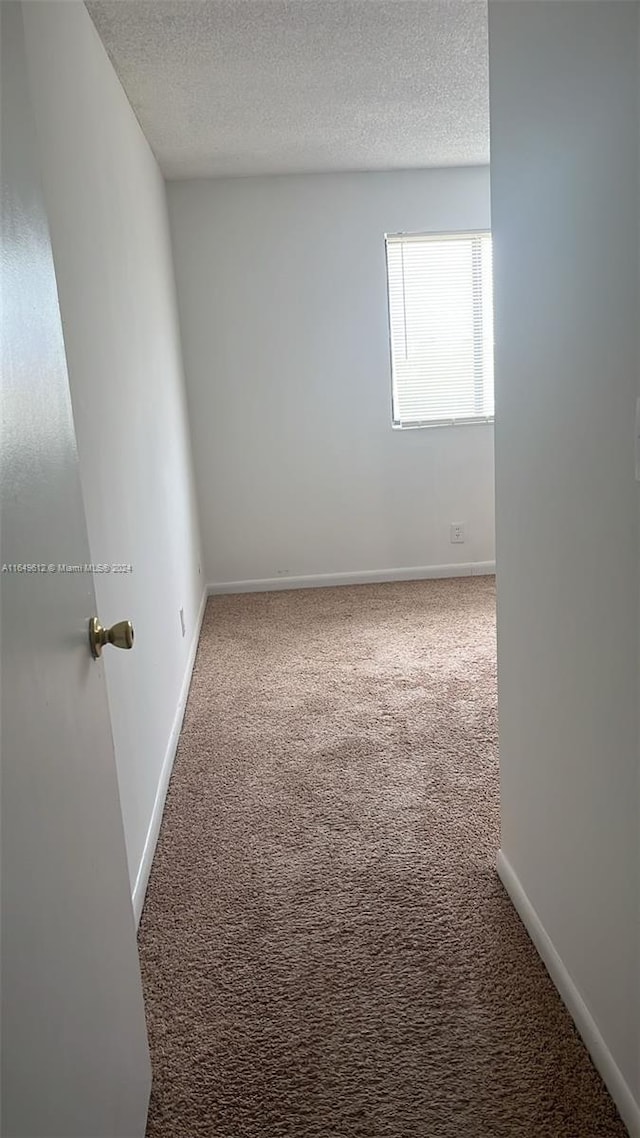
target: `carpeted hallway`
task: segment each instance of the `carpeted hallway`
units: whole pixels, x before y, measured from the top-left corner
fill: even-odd
[[[208,603],[185,721],[139,936],[154,1075],[148,1138],[613,1138],[627,1133],[494,872],[499,837],[493,578],[474,578],[225,597]]]

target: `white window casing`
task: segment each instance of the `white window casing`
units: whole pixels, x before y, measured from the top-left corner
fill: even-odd
[[[490,232],[386,235],[386,246],[392,383],[392,423],[398,428],[492,422],[494,413],[493,361],[492,254]]]

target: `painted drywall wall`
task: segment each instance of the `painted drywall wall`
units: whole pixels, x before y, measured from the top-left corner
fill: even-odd
[[[508,868],[562,964],[563,984],[633,1134],[640,1133],[639,863],[637,679],[638,675],[638,487],[634,480],[634,418],[638,369],[638,181],[637,4],[624,3],[490,2],[491,130],[496,363],[496,468],[502,852]]]
[[[95,573],[99,617],[105,626],[125,617],[133,622],[136,636],[132,652],[105,650],[102,661],[106,673],[132,889],[139,874],[163,767],[170,760],[175,720],[196,627],[203,588],[199,569],[200,555],[164,186],[157,166],[82,2],[34,2],[24,5],[27,42],[44,168],[43,173],[60,300],[92,560],[98,565],[131,565],[131,572]],[[186,634],[182,637],[179,608],[185,612]]]
[[[304,576],[493,561],[494,554],[493,425],[400,431],[391,428],[390,378],[384,232],[485,228],[490,225],[488,169],[471,168],[453,170],[169,182],[168,196],[207,581],[211,583],[252,582]],[[450,522],[466,523],[466,544],[450,545]]]

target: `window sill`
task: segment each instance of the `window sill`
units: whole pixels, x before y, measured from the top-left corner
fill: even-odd
[[[419,430],[426,429],[475,426],[482,425],[493,425],[495,421],[494,415],[484,417],[476,417],[465,419],[447,419],[405,423],[396,422],[392,422],[392,429],[396,431]]]

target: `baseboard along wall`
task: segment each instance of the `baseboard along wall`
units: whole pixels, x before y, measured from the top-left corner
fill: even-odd
[[[488,561],[377,570],[366,570],[309,575],[217,582],[213,582],[207,585],[208,595],[216,595],[248,592],[260,592],[374,583],[456,577],[490,575],[495,573],[495,561]]]
[[[608,1089],[627,1128],[631,1138],[640,1138],[640,1107],[614,1059],[587,1006],[533,906],[513,868],[503,852],[499,851],[497,858],[497,872],[508,894],[572,1019]]]
[[[177,706],[163,761],[144,847],[132,895],[132,904],[136,926],[140,921],[150,873],[163,815],[166,797],[183,721],[207,598],[206,588],[202,595]]]

